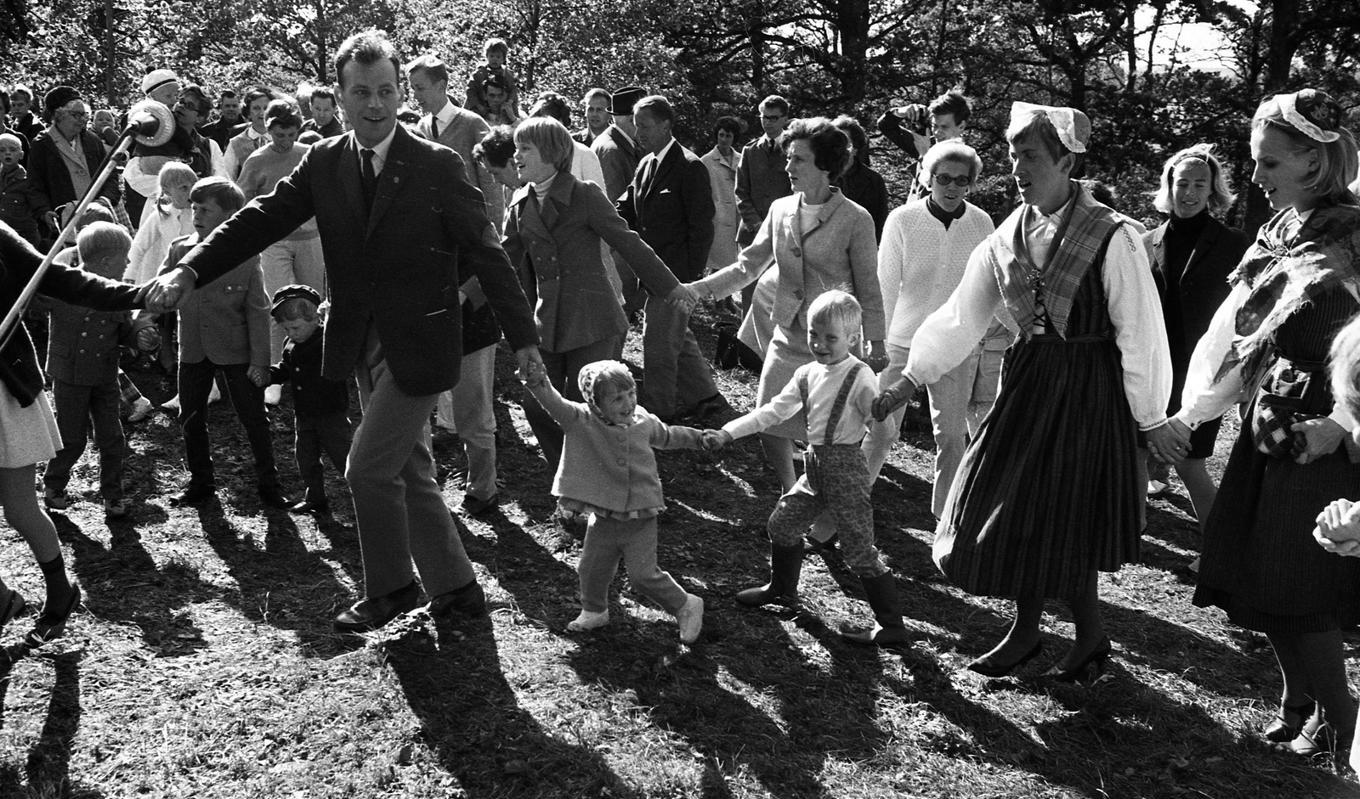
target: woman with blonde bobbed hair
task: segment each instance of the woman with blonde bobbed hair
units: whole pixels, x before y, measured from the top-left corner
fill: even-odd
[[[1180,408],[1180,395],[1193,348],[1207,328],[1214,312],[1228,295],[1228,277],[1251,242],[1248,235],[1226,226],[1216,218],[1236,201],[1225,169],[1209,144],[1197,144],[1174,154],[1164,165],[1154,206],[1169,217],[1168,221],[1143,236],[1160,296],[1172,360],[1172,392],[1167,414],[1173,414]],[[1202,423],[1191,436],[1189,454],[1175,469],[1186,488],[1198,519],[1203,523],[1215,498],[1216,487],[1205,467],[1205,461],[1212,453],[1222,417]],[[1166,490],[1170,467],[1163,462],[1153,463],[1147,492],[1152,497]]]
[[[1253,397],[1224,472],[1216,501],[1206,521],[1196,605],[1221,607],[1235,624],[1266,634],[1273,647],[1284,682],[1278,715],[1264,730],[1264,737],[1306,755],[1329,751],[1349,740],[1356,721],[1356,704],[1347,686],[1341,629],[1360,621],[1360,561],[1329,556],[1313,539],[1315,520],[1334,500],[1353,494],[1360,481],[1360,452],[1344,445],[1358,422],[1337,399],[1325,370],[1336,333],[1360,310],[1360,207],[1349,187],[1357,172],[1356,140],[1343,125],[1343,109],[1325,93],[1307,89],[1268,98],[1257,108],[1251,126],[1252,178],[1277,214],[1265,224],[1230,279],[1231,290],[1193,353],[1179,410],[1170,423],[1183,436],[1222,414],[1245,390]]]
[[[690,296],[656,253],[624,221],[599,184],[578,179],[571,172],[576,148],[565,126],[551,117],[535,117],[522,121],[514,130],[514,164],[520,182],[507,210],[503,244],[517,270],[530,303],[534,308],[541,342],[540,349],[550,383],[569,400],[580,401],[577,376],[584,364],[614,358],[629,327],[608,274],[614,266],[603,263],[601,241],[607,243],[628,263],[648,291],[671,302],[688,305]],[[563,432],[550,415],[535,402],[525,403],[525,414],[551,467],[556,468],[561,454]]]

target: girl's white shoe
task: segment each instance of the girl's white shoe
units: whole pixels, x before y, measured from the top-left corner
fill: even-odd
[[[578,617],[567,624],[567,630],[573,632],[584,632],[602,627],[609,623],[610,618],[608,610],[600,612],[593,612],[582,610]]]
[[[702,630],[704,606],[703,600],[696,595],[688,594],[685,604],[677,611],[676,615],[679,625],[681,642],[687,644],[692,644],[697,640]]]

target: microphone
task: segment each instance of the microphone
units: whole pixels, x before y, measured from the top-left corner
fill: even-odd
[[[175,122],[171,110],[163,104],[153,100],[145,99],[133,105],[128,114],[128,121],[122,135],[126,137],[134,137],[139,144],[150,147],[157,147],[169,141],[175,130]]]

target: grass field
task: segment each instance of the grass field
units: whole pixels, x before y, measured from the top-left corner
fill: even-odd
[[[1355,775],[1268,748],[1259,737],[1279,693],[1277,673],[1265,639],[1229,626],[1219,612],[1191,606],[1196,531],[1182,493],[1151,502],[1143,563],[1101,578],[1104,615],[1116,650],[1110,669],[1092,686],[1055,685],[1038,676],[1069,646],[1072,625],[1056,603],[1044,620],[1045,654],[1013,679],[987,680],[961,668],[1003,634],[1009,604],[968,596],[943,581],[930,561],[929,434],[917,420],[874,492],[878,541],[896,573],[916,642],[884,652],[842,643],[836,624],[869,617],[857,580],[835,555],[805,562],[802,614],[743,610],[730,601],[736,590],[764,580],[767,547],[758,534],[779,490],[752,440],[716,457],[696,452],[658,453],[670,507],[660,523],[661,564],[708,603],[704,636],[693,648],[679,645],[675,621],[619,581],[612,625],[586,636],[564,632],[574,614],[578,547],[562,541],[551,521],[550,474],[533,449],[503,357],[500,408],[502,513],[466,522],[461,532],[493,609],[488,619],[448,628],[414,612],[369,638],[337,636],[330,622],[361,581],[358,549],[348,510],[327,524],[258,507],[246,445],[228,408],[215,406],[212,417],[221,502],[197,510],[170,507],[167,498],[184,483],[178,431],[164,414],[132,430],[128,484],[136,504],[128,521],[106,522],[99,511],[92,459],[82,461],[71,489],[84,500],[53,518],[87,599],[64,639],[29,657],[12,645],[0,692],[0,797],[706,797],[1360,797]],[[33,601],[41,597],[41,580],[23,543],[4,527],[3,574]],[[451,508],[461,499],[457,440],[435,438]],[[738,408],[748,407],[754,380],[736,370],[721,376],[723,390]],[[290,453],[291,414],[276,413],[277,450]],[[153,400],[169,396],[154,376],[138,375]],[[1360,680],[1353,637],[1347,643],[1352,677]],[[16,642],[27,620],[19,620],[4,637]]]

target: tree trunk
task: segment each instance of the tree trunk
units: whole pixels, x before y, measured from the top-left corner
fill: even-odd
[[[1300,19],[1299,0],[1272,0],[1261,10],[1269,16],[1269,25],[1264,38],[1265,52],[1261,54],[1261,94],[1268,95],[1278,92],[1289,85],[1292,60],[1296,53],[1299,43],[1296,33]],[[1252,186],[1247,193],[1243,229],[1253,235],[1260,226],[1274,214],[1265,197],[1256,187]]]
[[[853,105],[865,98],[867,82],[866,70],[870,16],[868,0],[837,0],[835,7],[841,41],[840,75],[847,102]]]

